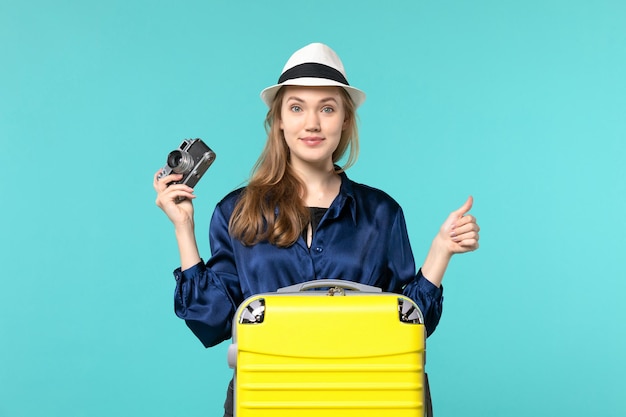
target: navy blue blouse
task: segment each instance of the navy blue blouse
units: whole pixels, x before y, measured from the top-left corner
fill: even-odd
[[[290,247],[280,248],[265,242],[246,247],[228,234],[228,223],[242,188],[230,193],[218,204],[213,214],[209,232],[212,255],[206,264],[202,262],[184,271],[176,269],[175,311],[206,347],[215,345],[231,337],[232,321],[237,308],[247,297],[261,293],[273,292],[282,287],[317,279],[327,278],[348,280],[379,287],[384,291],[404,294],[416,302],[424,315],[427,333],[432,334],[442,314],[443,289],[426,280],[416,268],[406,228],[404,215],[399,204],[384,192],[352,181],[342,172],[342,183],[339,193],[316,228],[310,249],[302,236]]]

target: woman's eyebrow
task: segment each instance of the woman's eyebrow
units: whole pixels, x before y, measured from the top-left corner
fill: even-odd
[[[321,103],[325,103],[331,101],[335,102],[336,103],[338,102],[336,98],[331,96],[332,97],[327,97],[319,100],[318,102]],[[287,102],[291,100],[303,103],[306,101],[296,96],[290,96],[287,98]]]

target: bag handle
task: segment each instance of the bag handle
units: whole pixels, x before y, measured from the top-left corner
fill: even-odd
[[[381,293],[382,289],[378,287],[368,285],[346,280],[334,279],[320,279],[318,280],[314,280],[292,285],[278,289],[276,293],[294,293],[316,288],[333,287],[369,293]]]

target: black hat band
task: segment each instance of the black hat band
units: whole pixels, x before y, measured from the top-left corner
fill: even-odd
[[[314,78],[321,78],[335,81],[348,86],[349,84],[345,77],[336,69],[326,65],[318,63],[304,63],[295,66],[285,71],[280,77],[277,84],[281,84],[286,81],[292,79],[309,77]]]

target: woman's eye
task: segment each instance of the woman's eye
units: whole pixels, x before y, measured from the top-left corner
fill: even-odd
[[[331,113],[335,110],[331,107],[324,107],[322,110],[322,112],[327,113]]]
[[[300,106],[296,105],[292,105],[291,107],[291,111],[296,112],[300,112],[302,110]]]

